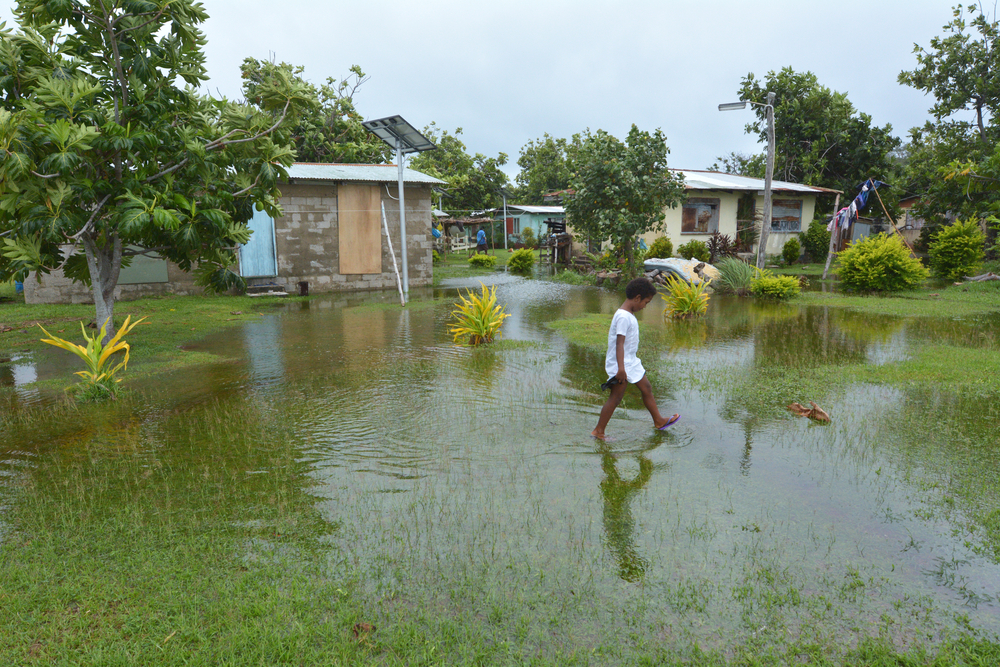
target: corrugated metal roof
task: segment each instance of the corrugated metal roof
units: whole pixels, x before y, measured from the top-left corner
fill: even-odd
[[[546,214],[565,214],[565,208],[561,206],[544,206],[522,205],[512,205],[508,204],[507,209],[515,209],[523,211],[527,213]],[[498,209],[497,210],[502,211],[502,209]]]
[[[377,182],[398,182],[398,167],[392,164],[384,165],[350,164],[294,163],[288,170],[289,179],[297,180],[354,181]],[[404,168],[404,183],[444,184],[444,181],[408,168]]]
[[[686,188],[698,190],[723,190],[764,191],[764,179],[760,179],[708,171],[670,169],[675,173],[683,174]],[[839,191],[829,189],[776,180],[772,180],[772,190],[812,194],[835,193]]]

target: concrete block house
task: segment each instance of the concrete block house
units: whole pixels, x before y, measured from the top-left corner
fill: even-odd
[[[240,248],[238,270],[249,285],[272,284],[289,292],[297,292],[299,282],[308,282],[310,292],[340,291],[396,288],[396,278],[382,220],[383,203],[391,241],[401,271],[398,191],[398,168],[394,165],[321,164],[296,163],[288,169],[289,181],[280,186],[283,215],[275,219],[257,210],[249,224],[254,232],[248,244]],[[416,171],[404,169],[409,286],[428,286],[432,284],[431,187],[444,182]],[[137,257],[129,268],[122,270],[115,298],[125,299],[151,295],[200,293],[191,275],[164,259]],[[33,276],[24,282],[26,303],[84,303],[93,301],[88,288],[71,282],[57,271],[37,279]]]

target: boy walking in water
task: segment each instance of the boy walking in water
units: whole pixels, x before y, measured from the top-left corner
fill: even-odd
[[[605,366],[609,379],[607,383],[612,393],[602,408],[597,426],[592,432],[593,437],[605,439],[605,428],[624,395],[627,383],[635,384],[642,394],[643,403],[653,419],[655,429],[662,430],[674,423],[680,418],[679,413],[665,419],[661,416],[652,393],[652,389],[640,360],[636,355],[639,339],[638,322],[634,314],[647,306],[657,293],[655,286],[648,278],[642,277],[630,281],[626,287],[626,300],[614,315],[609,331]]]

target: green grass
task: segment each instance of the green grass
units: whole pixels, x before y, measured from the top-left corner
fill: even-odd
[[[0,300],[18,300],[23,302],[23,294],[17,294],[15,288],[14,281],[10,281],[8,282],[0,282]]]
[[[512,253],[500,248],[488,252],[497,258],[496,268],[481,268],[470,266],[468,262],[469,255],[467,251],[451,252],[446,255],[444,261],[433,266],[433,283],[436,287],[443,280],[448,279],[482,275],[489,275],[504,270]],[[538,263],[539,251],[535,249],[536,264]]]
[[[564,269],[557,272],[549,279],[553,281],[571,285],[588,286],[592,286],[596,284],[596,274],[582,274],[570,269]]]
[[[559,333],[575,344],[596,351],[606,351],[608,343],[608,331],[610,324],[610,315],[589,313],[578,317],[557,320],[546,323],[547,327]]]
[[[813,305],[845,308],[868,313],[898,316],[933,317],[959,317],[996,311],[1000,311],[1000,280],[935,288],[924,288],[908,292],[882,296],[859,296],[811,291],[803,292],[791,302],[797,305]]]
[[[775,268],[768,269],[777,275],[807,276],[811,279],[821,279],[824,270],[825,262],[823,263],[814,263],[796,264],[789,266],[779,266]],[[828,280],[836,277],[833,274],[833,265],[831,265],[830,275],[828,273]]]
[[[127,341],[132,347],[131,354],[132,362],[141,361],[145,374],[206,362],[218,358],[208,354],[180,350],[179,346],[208,334],[258,317],[263,313],[289,300],[305,300],[300,297],[236,297],[220,295],[174,296],[154,297],[118,302],[115,309],[115,319],[119,324],[130,314],[132,318],[147,317],[146,321],[130,334]],[[44,326],[50,333],[74,342],[82,342],[80,323],[94,321],[94,306],[89,304],[32,304],[0,302],[0,323],[12,326],[14,330],[0,335],[0,356],[7,356],[14,352],[30,352],[51,348],[39,340],[44,336],[38,325]],[[131,366],[125,377],[134,377]]]

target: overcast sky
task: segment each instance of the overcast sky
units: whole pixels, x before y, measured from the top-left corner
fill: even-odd
[[[432,122],[449,131],[461,126],[467,150],[493,156],[500,152],[509,154],[508,174],[515,175],[520,147],[546,133],[563,138],[586,128],[606,130],[623,139],[633,123],[646,130],[661,128],[667,137],[673,167],[703,170],[728,151],[756,152],[756,140],[743,132],[751,111],[718,112],[718,103],[736,101],[741,78],[751,71],[759,77],[785,66],[815,72],[821,84],[847,94],[857,109],[871,115],[877,125],[891,123],[897,137],[927,120],[931,99],[896,82],[899,71],[914,68],[913,43],[925,46],[952,17],[950,0],[817,1],[813,0],[719,0],[703,2],[672,0],[621,0],[614,2],[547,0],[503,0],[492,2],[446,0],[354,2],[319,0],[201,0],[212,18],[205,24],[207,65],[211,80],[205,92],[240,98],[239,65],[244,57],[269,58],[305,66],[305,77],[318,85],[330,76],[341,78],[356,63],[372,78],[355,95],[356,108],[368,119],[400,114],[419,129]],[[0,19],[11,25],[13,1],[0,0]]]

